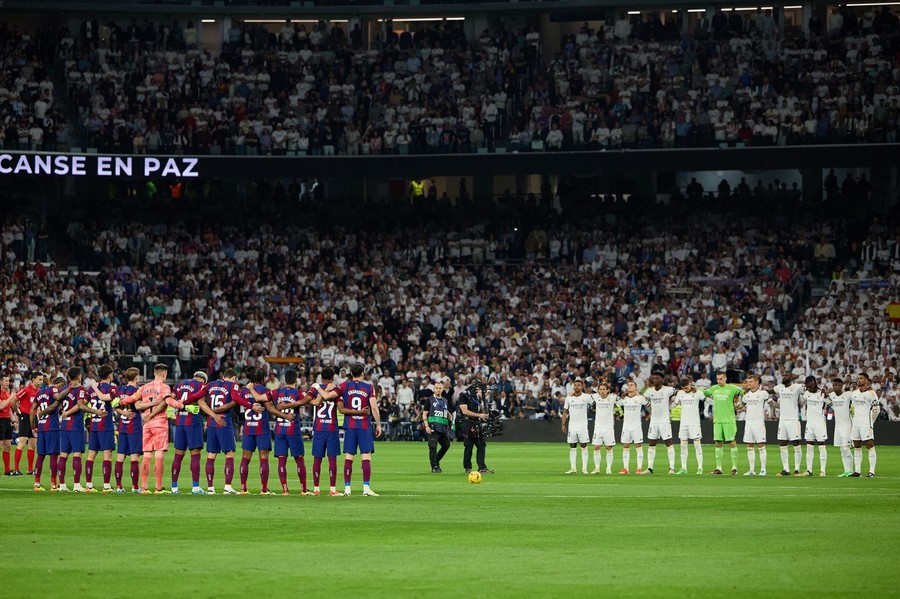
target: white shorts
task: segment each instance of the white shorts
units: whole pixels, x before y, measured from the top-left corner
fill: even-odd
[[[643,443],[643,434],[642,429],[623,429],[621,435],[621,442],[624,444],[629,443],[639,444]]]
[[[779,421],[777,435],[777,439],[780,441],[799,441],[801,437],[800,432],[800,421]]]
[[[614,434],[614,429],[611,427],[607,427],[603,429],[597,429],[595,428],[592,440],[592,444],[595,446],[605,446],[610,447],[616,445]]]
[[[745,423],[743,438],[743,443],[754,444],[766,444],[766,431],[764,423],[756,422],[758,423]]]
[[[834,432],[834,447],[845,447],[850,445],[851,439],[851,429],[850,424],[842,427],[836,426]]]
[[[682,423],[679,428],[679,440],[697,440],[701,438],[701,428],[699,424],[684,424]]]
[[[873,428],[869,426],[851,426],[850,435],[850,439],[853,441],[864,441],[873,440],[874,438]]]
[[[827,428],[824,422],[811,424],[807,422],[804,433],[804,439],[808,442],[818,442],[823,443],[827,441]]]
[[[567,435],[567,442],[570,444],[576,443],[587,444],[589,440],[588,428],[575,430],[569,429]]]
[[[670,440],[672,437],[672,428],[670,422],[664,423],[657,423],[651,422],[648,431],[648,439],[653,440],[661,439],[662,440]]]

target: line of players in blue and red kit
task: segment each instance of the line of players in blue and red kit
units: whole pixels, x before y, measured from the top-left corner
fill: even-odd
[[[95,492],[93,473],[96,456],[102,452],[103,493],[123,493],[124,461],[130,459],[131,493],[180,494],[179,481],[184,455],[190,455],[192,494],[215,494],[216,457],[224,453],[224,495],[247,494],[251,458],[257,452],[262,496],[275,494],[269,490],[269,454],[273,448],[270,415],[274,420],[274,450],[283,495],[290,495],[288,484],[288,456],[294,459],[302,495],[320,495],[321,462],[328,457],[329,495],[350,496],[354,457],[360,453],[364,496],[378,496],[370,487],[373,442],[382,432],[373,384],[363,380],[363,364],[352,365],[351,378],[335,386],[333,369],[325,368],[321,374],[322,382],[304,391],[298,388],[297,371],[287,370],[282,387],[269,390],[264,383],[265,371],[251,368],[246,386],[239,385],[234,369],[225,369],[218,380],[210,382],[203,371],[170,387],[166,384],[167,365],[157,363],[153,380],[139,386],[139,370],[131,367],[123,373],[124,381],[115,382],[113,370],[106,365],[98,370],[99,382],[89,387],[83,385],[80,368],[69,369],[66,377],[58,376],[39,388],[29,415],[37,441],[37,461],[34,473],[34,491],[45,491],[42,481],[44,464],[49,461],[50,491],[69,492],[66,482],[68,458],[72,456],[73,492]],[[300,406],[313,406],[313,490],[308,490],[303,433],[298,418]],[[240,409],[243,415],[239,491],[232,487],[236,446],[231,410]],[[169,445],[168,419],[174,419],[174,456],[171,468],[171,491],[163,488],[163,459]],[[339,414],[344,415],[344,492],[337,491],[337,459],[341,452]],[[206,491],[200,486],[200,465],[204,423],[206,427]],[[85,488],[81,486],[82,464],[86,436],[88,452],[84,466]],[[149,488],[150,462],[154,461],[155,492]]]

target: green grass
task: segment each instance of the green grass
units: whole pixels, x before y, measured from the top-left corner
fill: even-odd
[[[425,444],[378,444],[371,483],[381,498],[360,497],[361,471],[356,463],[354,497],[322,497],[70,495],[31,492],[31,477],[0,477],[0,503],[7,520],[0,533],[7,554],[0,562],[3,596],[104,597],[251,597],[257,596],[516,597],[707,597],[731,595],[743,597],[794,596],[798,597],[897,596],[896,576],[888,558],[900,548],[900,448],[880,446],[877,479],[676,476],[564,476],[569,456],[565,444],[490,444],[487,463],[498,470],[478,486],[467,483],[461,467],[462,446],[454,444],[444,463],[444,475],[430,474]],[[829,473],[840,471],[838,450],[829,447]],[[769,472],[775,472],[779,459],[776,447],[769,448]],[[189,470],[185,462],[180,484],[189,489]],[[712,447],[706,447],[705,465],[714,465]],[[216,483],[221,490],[223,462],[219,459]],[[657,454],[657,469],[664,469],[665,451]],[[253,460],[251,483],[259,484]],[[740,448],[741,465],[746,466],[746,453]],[[272,481],[278,486],[273,460]],[[294,476],[291,490],[300,490]]]

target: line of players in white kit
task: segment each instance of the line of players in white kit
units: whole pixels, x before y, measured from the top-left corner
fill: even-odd
[[[581,379],[574,382],[573,393],[566,398],[562,418],[562,431],[566,433],[569,446],[570,469],[565,474],[577,474],[577,446],[581,445],[582,473],[588,474],[588,442],[593,444],[594,475],[601,472],[601,448],[606,450],[606,475],[613,472],[614,424],[617,410],[621,410],[623,421],[621,435],[623,467],[618,474],[630,474],[630,445],[636,447],[636,474],[653,474],[657,442],[665,443],[670,474],[687,474],[689,445],[693,441],[697,463],[697,474],[703,474],[703,456],[701,443],[700,410],[704,400],[713,403],[714,438],[717,448],[717,467],[713,474],[721,474],[722,445],[727,442],[731,445],[732,475],[738,474],[735,413],[745,412],[743,441],[747,446],[749,469],[744,476],[766,475],[766,409],[768,404],[779,409],[778,431],[782,468],[778,476],[791,476],[789,445],[794,447],[794,476],[813,476],[814,450],[818,446],[819,476],[826,476],[827,410],[831,408],[835,420],[834,445],[840,448],[843,470],[839,477],[860,477],[863,464],[862,445],[867,447],[869,467],[866,477],[874,478],[876,462],[873,425],[880,409],[880,403],[867,374],[858,375],[855,390],[845,390],[843,380],[835,378],[827,391],[820,388],[815,377],[806,377],[804,384],[796,383],[790,375],[770,390],[762,389],[759,375],[751,374],[741,385],[726,385],[725,373],[717,373],[717,385],[699,391],[691,378],[682,380],[680,390],[664,385],[661,375],[651,375],[648,387],[640,393],[634,380],[628,380],[624,395],[613,394],[607,382],[598,383],[596,392],[588,393]],[[681,468],[676,472],[670,410],[677,405],[681,406],[679,434]],[[733,395],[733,405],[721,406],[718,401],[712,402],[717,386],[721,389],[728,388]],[[643,470],[643,420],[645,411],[649,411],[647,470]],[[803,437],[807,444],[806,463],[802,465],[800,407],[806,405],[806,425]],[[592,405],[595,415],[593,436],[589,438],[588,419]],[[759,454],[759,470],[756,469],[756,450]]]

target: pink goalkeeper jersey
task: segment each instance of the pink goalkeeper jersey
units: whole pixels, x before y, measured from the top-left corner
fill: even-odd
[[[152,381],[140,387],[142,401],[152,401],[161,396],[165,397],[171,393],[171,389],[167,384]],[[143,429],[168,429],[166,410],[164,410],[149,420],[145,417],[149,414],[149,410],[145,410],[142,414]]]

